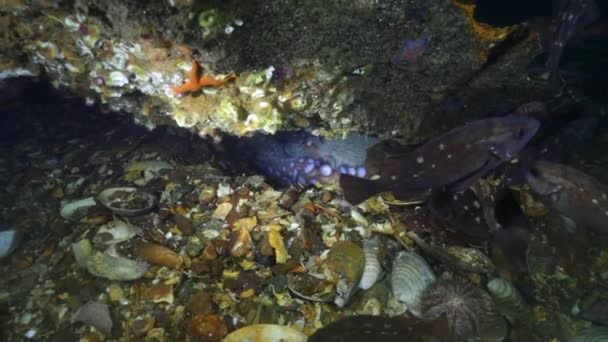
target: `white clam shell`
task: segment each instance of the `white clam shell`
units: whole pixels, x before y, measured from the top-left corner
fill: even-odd
[[[380,240],[377,234],[373,238],[365,240],[363,243],[363,250],[365,257],[365,264],[363,274],[360,281],[359,286],[361,289],[366,290],[372,287],[377,281],[381,275],[382,269],[378,259],[378,255],[380,248]]]
[[[406,304],[411,312],[417,317],[421,316],[419,309],[420,300],[425,290],[437,280],[432,270],[425,260],[421,256],[414,252],[406,251],[400,251],[397,255],[393,263],[393,268],[391,276],[391,283],[393,295],[396,299]]]

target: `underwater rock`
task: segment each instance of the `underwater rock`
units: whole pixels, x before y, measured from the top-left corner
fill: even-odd
[[[109,308],[107,304],[103,304],[96,302],[88,302],[79,308],[75,314],[73,320],[75,322],[80,322],[89,325],[91,325],[98,329],[105,335],[110,338],[113,323],[110,314]]]
[[[393,296],[398,300],[405,303],[409,311],[417,317],[422,317],[421,309],[420,305],[421,299],[425,291],[435,282],[436,278],[432,270],[423,258],[414,252],[406,251],[402,251],[397,254],[393,263],[393,269],[391,275],[391,284]]]
[[[469,98],[484,92],[484,101],[470,101],[482,108],[492,105],[497,96],[506,94],[524,101],[532,93],[543,93],[543,87],[530,85],[519,75],[538,48],[533,40],[518,41],[506,52],[496,48],[522,30],[515,27],[504,29],[484,28],[481,34],[469,11],[448,1],[433,1],[426,3],[403,3],[392,0],[380,6],[364,1],[353,6],[317,1],[294,9],[287,3],[267,1],[239,6],[212,3],[201,7],[190,2],[150,3],[143,6],[135,1],[113,2],[102,8],[87,0],[76,10],[67,4],[31,4],[26,11],[21,3],[8,5],[3,17],[15,25],[3,43],[4,78],[40,74],[40,68],[59,87],[66,88],[90,102],[97,101],[114,110],[131,114],[136,122],[149,128],[170,123],[203,135],[218,136],[218,131],[242,136],[255,132],[273,133],[279,129],[294,129],[309,121],[321,123],[321,135],[334,137],[356,130],[372,129],[375,133],[389,135],[397,126],[408,139],[416,134],[422,121],[440,122],[441,103],[447,93],[456,90]],[[495,50],[506,57],[492,60],[492,68],[487,68],[488,56]],[[403,44],[405,36],[419,40],[422,44]],[[496,80],[501,80],[502,92],[485,92],[495,88]],[[411,61],[403,64],[389,63],[396,54],[398,61]],[[380,20],[383,25],[369,25],[370,20]],[[477,80],[473,87],[462,80]],[[204,54],[193,54],[204,45]],[[149,36],[150,27],[159,34]],[[231,76],[233,71],[240,71],[235,79]],[[484,78],[477,75],[483,68]],[[124,15],[140,12],[138,16]]]

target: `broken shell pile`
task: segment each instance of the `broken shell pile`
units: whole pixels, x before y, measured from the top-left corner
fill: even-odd
[[[49,156],[39,153],[28,153],[28,166],[17,164],[10,186],[19,195],[13,207],[30,209],[15,214],[16,230],[29,236],[16,248],[12,243],[2,255],[0,293],[3,339],[10,341],[28,338],[52,341],[64,340],[219,341],[304,341],[310,335],[345,316],[364,315],[404,317],[418,321],[463,309],[466,313],[458,317],[448,317],[449,331],[438,322],[435,331],[441,336],[454,332],[503,340],[506,335],[550,337],[567,328],[568,337],[606,336],[605,329],[585,318],[591,316],[596,322],[604,316],[591,309],[602,303],[602,293],[588,299],[583,292],[569,292],[578,281],[584,290],[586,280],[563,258],[555,261],[564,267],[531,267],[528,292],[499,257],[469,243],[457,243],[442,226],[421,223],[425,221],[420,208],[404,207],[390,208],[378,197],[356,208],[346,206],[338,193],[330,189],[274,189],[258,175],[227,177],[204,151],[204,140],[195,140],[201,150],[194,153],[182,147],[188,140],[166,132],[121,135],[111,130],[98,133],[108,144],[96,144],[93,137],[75,143],[56,143],[63,152],[59,162],[51,167],[44,166]],[[608,264],[608,250],[593,251],[587,265],[596,282],[606,282],[602,275]],[[540,266],[540,258],[550,252],[542,239],[530,249],[531,260]],[[40,147],[30,140],[19,144],[16,151],[33,151]],[[454,275],[456,282],[441,280],[440,274]],[[459,294],[462,302],[454,302],[444,294]],[[475,315],[492,312],[491,323]],[[578,307],[576,316],[565,312],[563,308]],[[155,138],[141,145],[138,141],[154,134]]]

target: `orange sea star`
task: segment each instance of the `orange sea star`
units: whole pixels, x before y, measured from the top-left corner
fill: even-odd
[[[217,79],[207,76],[198,77],[199,71],[199,66],[196,60],[193,60],[191,69],[189,73],[189,78],[187,82],[182,85],[178,87],[173,87],[173,91],[176,95],[188,92],[194,92],[200,89],[200,88],[209,86],[212,87],[219,87],[224,85],[228,82],[236,78],[236,74],[231,74],[227,76],[222,79]]]

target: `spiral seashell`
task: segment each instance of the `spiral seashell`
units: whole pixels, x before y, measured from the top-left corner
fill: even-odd
[[[365,257],[365,264],[363,274],[361,280],[359,284],[359,288],[366,290],[372,287],[376,283],[380,276],[382,271],[378,258],[378,254],[380,249],[380,240],[377,234],[374,237],[363,242],[363,250]]]
[[[508,321],[512,324],[516,322],[528,322],[529,310],[525,301],[513,284],[506,280],[501,278],[492,278],[487,284],[487,289],[493,297],[498,306],[498,311],[506,317]]]
[[[394,297],[398,300],[405,303],[410,311],[417,317],[421,317],[419,309],[420,300],[425,290],[436,281],[436,277],[430,267],[423,258],[414,252],[404,251],[400,251],[397,255],[394,261],[391,277],[391,284]]]
[[[598,326],[594,325],[589,328],[579,332],[570,340],[573,342],[599,342],[608,341],[608,327]]]

